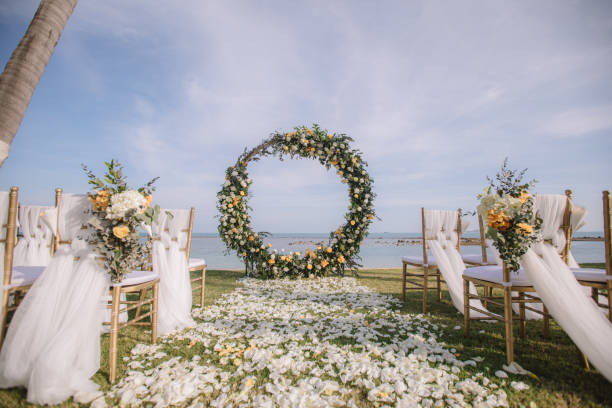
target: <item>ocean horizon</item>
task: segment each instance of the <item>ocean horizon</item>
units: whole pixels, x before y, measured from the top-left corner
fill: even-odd
[[[422,250],[420,244],[411,243],[410,240],[417,240],[421,238],[421,232],[372,232],[363,240],[359,256],[363,259],[359,262],[363,269],[394,268],[402,268],[401,256],[420,255]],[[191,258],[205,258],[209,269],[244,269],[244,264],[234,251],[227,254],[225,245],[219,237],[218,233],[202,232],[192,234]],[[280,233],[276,232],[267,237],[264,242],[272,244],[272,248],[280,253],[303,252],[308,248],[312,248],[321,241],[327,242],[330,233]],[[604,246],[602,241],[572,241],[572,252],[578,263],[604,262]],[[480,254],[480,246],[474,245],[464,245],[461,250],[461,254]],[[595,238],[603,236],[603,232],[577,232],[573,238]],[[462,235],[467,238],[479,238],[479,231],[468,231]]]

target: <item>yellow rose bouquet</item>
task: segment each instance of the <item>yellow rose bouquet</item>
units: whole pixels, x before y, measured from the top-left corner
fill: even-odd
[[[133,270],[142,268],[148,261],[148,255],[147,244],[143,244],[140,239],[139,228],[157,222],[160,210],[159,205],[151,206],[152,200],[153,185],[158,178],[154,178],[142,187],[136,190],[128,188],[121,166],[116,160],[105,162],[108,171],[101,180],[83,164],[83,168],[89,179],[88,183],[95,189],[87,195],[92,205],[92,216],[87,223],[92,230],[88,241],[102,257],[113,282],[121,282],[125,274]]]
[[[487,222],[486,237],[491,239],[501,258],[511,270],[516,271],[520,268],[519,259],[533,243],[539,240],[539,235],[542,220],[533,212],[534,198],[528,193],[535,183],[534,179],[527,183],[521,183],[527,169],[520,172],[508,169],[507,158],[503,164],[501,171],[497,174],[495,180],[486,177],[490,184],[478,197],[480,201],[477,211]]]

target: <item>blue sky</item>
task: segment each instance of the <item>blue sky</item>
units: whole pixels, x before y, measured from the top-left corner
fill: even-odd
[[[60,186],[70,192],[85,192],[88,186],[79,164],[85,163],[101,174],[104,160],[115,158],[123,163],[131,184],[137,186],[154,176],[161,175],[154,201],[167,208],[197,207],[196,231],[216,231],[216,198],[225,170],[246,147],[254,147],[272,132],[316,122],[330,131],[348,133],[363,153],[375,182],[377,220],[370,231],[406,232],[420,230],[420,207],[474,209],[487,175],[494,175],[507,155],[513,168],[529,167],[528,176],[538,179],[537,193],[560,193],[571,187],[577,202],[590,208],[585,231],[602,229],[601,190],[611,189],[612,117],[612,1],[464,1],[460,2],[428,1],[299,1],[224,1],[80,0],[36,90],[6,163],[0,170],[0,190],[19,185],[22,204],[51,204],[53,188]],[[327,232],[341,223],[349,198],[336,175],[313,161],[265,159],[248,167],[253,178],[252,219],[256,230],[292,232]],[[3,67],[25,31],[37,7],[37,0],[0,1],[0,62]]]

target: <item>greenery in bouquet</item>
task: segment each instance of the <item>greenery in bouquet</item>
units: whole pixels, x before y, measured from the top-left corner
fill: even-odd
[[[219,234],[229,250],[235,250],[245,263],[247,275],[264,278],[336,275],[343,275],[346,269],[355,271],[358,266],[360,244],[367,234],[367,230],[375,215],[373,203],[375,195],[372,190],[373,181],[366,170],[367,163],[363,160],[360,152],[350,148],[351,138],[344,134],[330,134],[315,124],[312,128],[301,126],[288,133],[275,133],[254,149],[244,152],[233,165],[227,169],[224,185],[217,195],[218,201],[217,207],[220,213]],[[269,155],[277,156],[281,161],[285,158],[305,158],[317,160],[328,169],[334,167],[343,184],[347,184],[350,201],[344,224],[330,233],[328,242],[320,242],[302,252],[279,252],[263,241],[268,233],[252,231],[248,212],[250,208],[247,204],[250,186],[252,182],[248,175],[247,163]]]
[[[92,230],[88,241],[102,257],[113,282],[121,282],[125,274],[133,270],[141,269],[148,264],[149,257],[148,244],[140,241],[139,229],[157,222],[160,210],[159,205],[151,206],[153,186],[158,176],[136,190],[129,188],[119,162],[112,160],[105,163],[107,171],[102,180],[83,164],[83,168],[89,179],[88,183],[93,186],[93,191],[88,193],[92,206],[92,216],[88,221],[89,226]]]
[[[488,177],[489,185],[478,197],[480,201],[477,211],[487,222],[486,238],[491,239],[501,258],[512,271],[516,271],[520,268],[519,259],[525,253],[532,244],[540,239],[541,220],[533,210],[534,198],[528,191],[535,185],[535,180],[527,182],[522,181],[527,169],[518,172],[508,168],[508,161],[506,157],[500,172],[492,179]]]

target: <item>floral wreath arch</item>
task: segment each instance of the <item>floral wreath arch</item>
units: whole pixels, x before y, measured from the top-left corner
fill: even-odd
[[[373,202],[375,195],[372,190],[373,181],[364,167],[368,165],[363,160],[359,151],[350,148],[351,138],[344,134],[333,134],[321,129],[315,124],[311,129],[303,126],[294,128],[294,132],[284,133],[275,133],[255,148],[240,155],[235,164],[226,170],[225,183],[217,195],[218,200],[217,207],[220,213],[218,231],[228,250],[235,250],[245,263],[247,275],[264,278],[273,278],[289,276],[306,276],[343,275],[346,270],[355,270],[358,266],[360,244],[367,234],[367,230],[375,216]],[[308,249],[303,253],[283,254],[271,249],[271,244],[265,245],[264,240],[267,234],[252,232],[248,212],[248,190],[252,182],[247,173],[247,164],[264,156],[278,156],[281,161],[286,157],[315,159],[327,168],[335,167],[342,183],[347,184],[350,201],[343,226],[330,233],[328,243],[319,242],[314,249]]]

